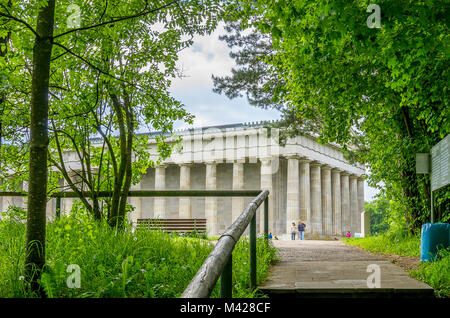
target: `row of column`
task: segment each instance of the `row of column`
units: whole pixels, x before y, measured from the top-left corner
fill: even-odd
[[[361,226],[360,214],[364,211],[364,183],[362,179],[337,169],[294,156],[287,159],[286,228],[286,233],[289,233],[292,222],[296,222],[300,219],[306,222],[308,231],[313,235],[341,236],[348,230],[353,233],[360,232]],[[274,218],[273,159],[261,159],[261,189],[269,190],[269,232],[274,232]],[[218,213],[216,197],[206,197],[205,202],[205,213],[209,235],[218,235]],[[234,162],[233,167],[233,190],[244,190],[244,162]],[[206,163],[206,176],[205,187],[208,191],[217,189],[217,166],[215,162]],[[165,166],[158,166],[155,170],[155,190],[166,190],[166,180]],[[181,197],[179,201],[179,218],[192,218],[190,197]],[[182,164],[180,168],[180,189],[190,189],[190,164]],[[243,197],[232,197],[232,221],[234,222],[245,208],[245,202]],[[166,199],[162,197],[156,197],[154,203],[154,216],[160,218],[166,218]],[[136,207],[137,218],[142,217],[142,199],[132,197],[129,202]],[[63,206],[64,211],[70,211],[74,199],[64,199]],[[263,216],[264,210],[261,206],[259,216],[260,232],[263,232]],[[3,211],[8,204],[12,204],[12,198],[2,197]],[[135,190],[140,188],[140,183],[131,188]]]
[[[261,188],[269,190],[269,221],[269,231],[273,231],[273,203],[272,174],[272,160],[262,160],[261,169]],[[208,235],[212,236],[217,235],[219,226],[218,221],[217,197],[205,197],[205,216],[207,220],[207,225]],[[205,190],[217,190],[217,164],[214,162],[206,163],[206,173]],[[244,162],[237,162],[233,164],[233,190],[240,190],[244,189]],[[245,197],[232,197],[232,207],[231,211],[232,223],[236,220],[243,211],[245,207]],[[162,197],[155,197],[154,206],[154,218],[167,218],[166,198]],[[192,218],[191,203],[190,198],[182,196],[179,200],[179,218]],[[167,166],[157,166],[155,169],[155,190],[162,190],[166,189],[165,170]],[[180,189],[190,189],[190,168],[191,164],[182,164],[180,167]],[[142,202],[141,198],[131,198],[131,204],[136,207],[137,214],[137,218],[142,218]],[[260,220],[263,220],[263,214],[264,208],[262,205],[260,209]],[[263,232],[264,222],[260,221],[260,231]],[[137,184],[132,189],[139,189],[141,184]]]
[[[347,230],[353,233],[360,232],[360,215],[364,210],[364,183],[362,179],[337,169],[294,156],[288,157],[287,178],[286,227],[286,233],[289,233],[292,222],[297,222],[300,218],[307,223],[309,234],[324,236],[342,236]],[[274,232],[274,217],[273,161],[268,158],[261,160],[261,189],[269,190],[269,231]],[[218,221],[217,198],[208,196],[205,200],[205,214],[209,235],[218,235]],[[244,162],[234,162],[233,167],[233,190],[244,190]],[[205,190],[217,190],[217,167],[215,162],[206,163],[206,177]],[[180,189],[190,189],[190,164],[180,165]],[[244,197],[232,197],[232,223],[241,214],[245,207]],[[165,166],[158,166],[155,170],[155,190],[162,190],[166,189],[165,174]],[[190,198],[179,198],[179,218],[192,218]],[[166,199],[162,197],[156,197],[154,205],[154,216],[160,218],[166,218]],[[133,198],[131,202],[141,214],[141,198]],[[263,232],[263,217],[264,210],[261,206],[259,216],[260,232]]]
[[[344,172],[338,169],[333,169],[329,166],[313,162],[293,156],[288,158],[287,180],[288,184],[287,193],[287,206],[286,231],[288,233],[292,223],[302,219],[309,227],[309,233],[313,235],[328,236],[338,236],[342,235],[347,231],[356,232],[360,232],[361,227],[360,220],[360,215],[364,210],[364,180]]]

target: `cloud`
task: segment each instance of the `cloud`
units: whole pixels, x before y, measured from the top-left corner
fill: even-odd
[[[226,34],[221,23],[211,35],[199,36],[194,37],[194,45],[184,50],[179,53],[179,60],[177,64],[182,71],[184,77],[172,80],[172,91],[202,87],[212,89],[213,83],[211,77],[212,74],[222,76],[231,74],[231,70],[235,63],[229,56],[230,50],[224,41],[219,41],[219,35]]]
[[[212,92],[213,86],[211,75],[222,76],[231,74],[231,70],[235,65],[234,60],[229,57],[230,50],[225,42],[219,40],[219,36],[226,33],[221,23],[214,32],[210,35],[194,37],[194,43],[191,47],[180,52],[178,64],[185,77],[174,79],[172,83],[171,91],[174,97],[181,101],[185,106],[186,110],[195,115],[194,125],[190,126],[179,120],[175,125],[176,129],[247,122],[254,121],[278,119],[280,116],[278,111],[270,110],[264,110],[251,106],[245,98],[238,98],[231,100],[225,96],[217,94]]]

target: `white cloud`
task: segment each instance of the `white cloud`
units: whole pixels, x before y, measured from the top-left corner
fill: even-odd
[[[204,87],[212,90],[213,83],[211,77],[212,74],[222,76],[231,74],[231,69],[234,65],[234,61],[229,56],[230,51],[225,42],[219,40],[219,35],[223,35],[225,32],[221,23],[214,32],[210,35],[194,37],[194,45],[180,52],[179,57],[178,65],[185,77],[174,79],[172,86],[172,91],[182,90],[192,88]]]

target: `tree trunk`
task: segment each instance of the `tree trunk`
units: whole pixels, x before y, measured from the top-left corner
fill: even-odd
[[[48,100],[49,84],[50,62],[52,47],[52,41],[54,20],[55,0],[48,0],[47,5],[39,9],[37,20],[37,26],[36,31],[38,35],[35,40],[33,51],[33,66],[31,100],[30,147],[29,172],[29,188],[27,222],[26,241],[25,276],[30,283],[33,290],[41,292],[38,283],[45,260],[46,203],[47,199],[47,179],[48,175],[47,168],[48,134]]]
[[[134,121],[132,113],[131,104],[129,96],[124,85],[122,85],[122,89],[124,98],[124,104],[127,127],[127,142],[125,155],[126,157],[126,169],[125,178],[122,190],[121,195],[119,210],[119,222],[123,222],[126,217],[126,207],[128,195],[131,186],[132,176],[132,147],[134,131]]]
[[[421,223],[419,219],[421,214],[420,199],[421,195],[418,187],[419,185],[417,175],[411,168],[408,168],[401,171],[403,195],[407,197],[407,206],[405,206],[405,216],[409,224],[409,230],[411,234],[415,234],[417,229],[420,229]],[[403,134],[411,139],[411,143],[415,141],[415,136],[413,124],[410,117],[409,110],[406,106],[400,108],[403,123],[406,131],[406,135],[403,131]],[[410,154],[403,154],[403,162],[408,162],[412,158]],[[415,167],[414,164],[408,164],[408,167]]]
[[[110,218],[108,222],[111,226],[115,227],[121,225],[119,206],[120,208],[120,202],[122,187],[123,186],[126,173],[127,161],[127,138],[125,124],[123,116],[123,111],[121,103],[115,94],[111,93],[110,95],[115,114],[116,112],[119,130],[120,150],[120,163],[117,176],[115,176],[114,180],[113,191],[111,201],[111,213]]]
[[[6,94],[4,93],[0,93],[0,154],[1,156],[1,151],[3,140],[2,142],[3,134],[3,122],[2,120],[6,107],[3,103],[6,102]],[[0,57],[5,57],[8,51],[8,43],[10,36],[11,32],[8,32],[6,36],[4,37],[0,37]],[[11,1],[9,1],[7,5],[8,8],[11,8]],[[4,47],[2,50],[2,45],[4,45]]]

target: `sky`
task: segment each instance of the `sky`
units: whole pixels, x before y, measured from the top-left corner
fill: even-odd
[[[195,116],[193,125],[189,125],[181,121],[175,122],[174,129],[180,129],[207,126],[271,120],[280,119],[280,113],[275,110],[264,110],[250,105],[245,97],[231,100],[224,95],[220,95],[212,91],[213,87],[212,75],[219,76],[231,75],[231,69],[236,65],[229,55],[230,50],[225,42],[219,40],[219,35],[226,34],[222,24],[211,35],[194,37],[194,45],[180,52],[178,67],[182,70],[183,77],[174,79],[172,83],[171,94],[184,104],[187,111]],[[378,191],[368,186],[365,181],[365,201],[372,201],[373,197]]]

